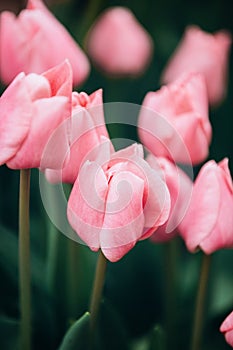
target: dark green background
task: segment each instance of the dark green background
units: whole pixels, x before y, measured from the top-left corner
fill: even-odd
[[[78,246],[59,233],[59,256],[54,287],[54,293],[50,295],[46,289],[47,228],[49,224],[40,199],[37,170],[32,171],[31,210],[32,276],[33,306],[33,340],[35,349],[56,349],[62,338],[69,324],[67,320],[78,318],[87,310],[96,257],[87,247]],[[118,342],[127,340],[134,350],[149,350],[149,338],[156,323],[164,326],[165,277],[167,268],[164,257],[167,247],[153,244],[148,241],[140,243],[118,263],[114,264],[109,263],[104,293],[107,309],[114,310],[103,317],[102,336],[105,341],[104,349],[124,349]],[[153,37],[155,47],[153,59],[147,71],[142,77],[135,79],[110,79],[93,68],[88,80],[78,91],[83,90],[89,93],[98,88],[104,88],[104,102],[127,102],[140,104],[147,91],[159,89],[159,77],[169,57],[178,43],[187,25],[192,24],[198,25],[204,30],[212,32],[223,28],[233,32],[233,2],[228,0],[203,1],[165,0],[148,0],[140,1],[100,1],[96,14],[109,6],[120,5],[129,7]],[[17,222],[19,173],[2,166],[0,172],[0,349],[16,349],[15,341],[18,327],[18,313]],[[233,250],[214,253],[209,286],[207,308],[205,313],[206,325],[204,329],[204,342],[203,349],[223,350],[229,348],[218,329],[225,316],[233,309]],[[178,239],[175,245],[176,262],[175,267],[176,274],[173,292],[176,305],[174,311],[176,321],[169,339],[174,349],[188,349],[193,310],[200,263],[200,253],[192,255],[187,252],[182,241]],[[210,110],[210,117],[213,128],[213,140],[211,145],[209,158],[218,161],[227,156],[230,158],[230,167],[233,171],[232,147],[233,121],[232,105],[233,97],[233,67],[231,54],[230,59],[229,82],[227,98],[218,108]],[[85,34],[93,20],[93,15],[87,14],[88,2],[82,1],[54,1],[49,7],[63,23],[82,46]],[[69,264],[69,250],[71,245],[80,253],[74,266],[77,271],[77,303],[70,309],[69,305],[66,276]],[[112,137],[124,137],[137,139],[136,129],[117,126],[109,130]],[[0,4],[3,9],[10,5],[2,2]],[[108,329],[113,324],[111,333]]]

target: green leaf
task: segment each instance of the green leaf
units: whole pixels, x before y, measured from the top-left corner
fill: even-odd
[[[7,350],[18,349],[19,335],[19,322],[16,320],[9,318],[5,316],[0,316],[0,341],[1,349]]]
[[[59,350],[80,350],[87,349],[88,345],[89,325],[90,316],[89,312],[87,312],[70,327],[64,337],[62,343],[59,348]]]

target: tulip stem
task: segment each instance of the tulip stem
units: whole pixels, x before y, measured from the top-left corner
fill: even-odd
[[[20,349],[25,350],[29,350],[31,341],[31,302],[30,279],[30,236],[29,213],[30,185],[30,169],[24,169],[20,171],[20,180],[19,203],[19,285],[20,307],[21,321],[20,328],[21,326],[20,332],[21,338]]]
[[[77,316],[78,300],[78,295],[80,284],[81,286],[80,279],[80,275],[79,266],[81,255],[81,249],[80,244],[76,242],[71,239],[67,242],[68,255],[67,264],[67,287],[68,309],[68,316],[71,320],[76,318]]]
[[[211,255],[208,255],[204,254],[203,256],[200,276],[198,290],[197,295],[195,312],[194,316],[194,320],[192,338],[190,350],[201,350],[202,332],[203,326],[204,312],[206,293],[207,292],[208,278],[210,269]]]
[[[173,335],[174,331],[176,309],[176,274],[177,252],[177,241],[174,239],[165,244],[165,288],[166,292],[165,297],[165,322],[167,338],[167,345],[170,350],[172,344],[170,343],[174,341]]]
[[[100,305],[102,294],[105,278],[106,268],[107,264],[107,260],[103,254],[102,251],[100,251],[97,263],[94,282],[91,299],[90,306],[90,325],[91,337],[91,341],[93,341],[93,339],[96,327]]]
[[[57,229],[53,224],[53,223],[49,222],[48,242],[47,243],[48,248],[47,269],[47,283],[48,289],[51,294],[52,295],[55,289],[56,284],[57,266],[58,255],[59,243],[59,233]]]

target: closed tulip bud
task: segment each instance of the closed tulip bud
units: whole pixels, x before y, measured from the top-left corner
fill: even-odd
[[[198,72],[204,75],[207,87],[209,103],[213,105],[219,104],[222,101],[226,94],[227,88],[227,83],[228,65],[229,53],[232,40],[230,33],[226,31],[219,31],[213,34],[208,33],[195,26],[188,26],[180,43],[166,66],[161,79],[163,83],[170,83],[176,79],[185,72]]]
[[[233,248],[233,186],[231,177],[228,166],[228,159],[224,158],[219,164],[212,160],[206,163],[201,169],[194,184],[190,206],[183,220],[179,226],[180,233],[184,240],[189,251],[194,252],[199,249],[203,250],[206,254],[210,254],[222,248]]]
[[[129,9],[122,7],[114,7],[105,10],[95,22],[89,31],[87,38],[87,48],[89,55],[97,67],[98,67],[107,74],[115,76],[136,76],[142,74],[147,67],[151,58],[153,49],[153,45],[151,37],[137,20],[133,14]]]
[[[144,99],[139,117],[138,128],[139,136],[142,143],[156,156],[160,156],[168,158],[173,161],[188,164],[197,164],[205,160],[208,155],[211,138],[212,134],[212,130],[208,115],[208,102],[205,82],[203,76],[198,73],[189,73],[184,75],[172,83],[162,87],[160,90],[147,93]]]
[[[48,10],[41,0],[28,0],[26,9],[22,10],[18,16],[6,10],[0,14],[0,78],[5,84],[9,84],[19,72],[32,73],[36,73],[40,74],[67,59],[70,61],[73,72],[73,85],[81,84],[86,79],[90,69],[88,60],[84,53],[60,22]]]

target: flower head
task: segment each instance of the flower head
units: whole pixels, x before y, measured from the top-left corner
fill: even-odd
[[[69,62],[66,61],[61,64],[40,75],[32,73],[29,74],[21,73],[17,76],[5,91],[0,99],[0,108],[1,112],[0,121],[0,164],[6,163],[8,167],[15,169],[32,168],[38,168],[41,164],[41,160],[44,148],[53,132],[66,119],[70,117],[71,109],[72,79],[72,71]],[[65,127],[60,129],[60,131],[54,143],[49,146],[49,155],[43,165],[50,168],[57,168],[63,158],[68,146],[68,133]]]
[[[229,32],[225,31],[219,31],[213,34],[208,33],[202,30],[197,26],[188,26],[182,39],[175,52],[169,61],[162,75],[162,83],[170,83],[176,79],[185,72],[198,72],[203,74],[207,85],[208,97],[210,104],[218,104],[222,101],[226,94],[227,84],[228,62],[229,53],[232,40]]]
[[[138,128],[139,135],[142,142],[155,156],[159,156],[166,157],[176,162],[197,164],[203,161],[208,155],[212,131],[208,116],[208,104],[206,88],[204,79],[202,75],[197,73],[189,73],[184,75],[172,83],[154,92],[148,92],[144,99],[139,117]]]
[[[144,72],[152,56],[153,46],[152,39],[146,31],[137,20],[133,14],[128,8],[122,7],[113,7],[104,11],[92,26],[87,37],[87,50],[94,63],[102,70],[106,73],[116,76],[133,76],[141,74]]]
[[[68,203],[68,219],[71,225],[80,237],[92,250],[97,251],[100,247],[107,259],[113,262],[122,258],[127,252],[133,248],[137,241],[149,237],[157,227],[163,224],[167,219],[170,208],[170,199],[167,187],[160,173],[153,170],[143,158],[143,151],[141,145],[133,145],[115,153],[111,154],[109,145],[106,142],[106,147],[102,151],[106,157],[106,161],[101,163],[87,161],[83,165],[80,170],[78,177],[73,187]]]
[[[201,169],[194,184],[190,206],[183,220],[179,226],[180,233],[184,240],[189,251],[193,252],[199,249],[203,250],[206,254],[210,254],[217,250],[224,248],[233,248],[233,188],[232,181],[228,166],[228,159],[226,158],[217,164],[216,162],[212,160],[206,163]]]
[[[28,0],[26,9],[22,10],[18,16],[11,12],[5,11],[0,14],[0,53],[1,57],[0,74],[0,78],[5,84],[9,84],[19,72],[32,73],[36,73],[40,74],[67,59],[70,61],[73,72],[73,84],[77,85],[83,82],[86,78],[89,72],[89,63],[87,58],[84,53],[78,45],[63,26],[52,14],[46,7],[41,0]]]

